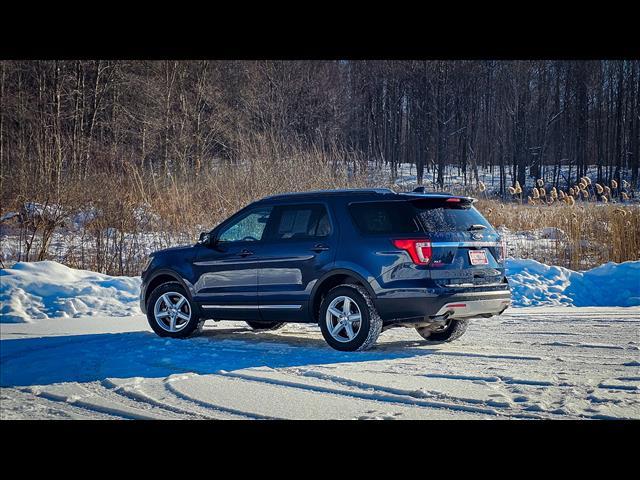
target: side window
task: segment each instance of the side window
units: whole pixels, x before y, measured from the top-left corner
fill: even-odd
[[[270,237],[276,240],[318,238],[325,237],[331,234],[331,225],[326,207],[322,205],[297,205],[295,206],[278,207],[274,213],[274,223],[272,228]]]
[[[261,241],[265,228],[270,216],[272,208],[268,207],[255,210],[250,212],[226,226],[219,234],[218,238],[220,242],[256,241]]]
[[[365,234],[386,234],[415,233],[421,231],[418,223],[416,222],[415,213],[408,202],[400,201],[393,202],[376,202],[356,203],[350,204],[349,209],[354,220],[359,230]]]

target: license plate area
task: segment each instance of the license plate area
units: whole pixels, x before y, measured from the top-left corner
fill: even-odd
[[[480,265],[488,265],[488,259],[485,250],[469,250],[469,257],[471,265],[475,266]]]

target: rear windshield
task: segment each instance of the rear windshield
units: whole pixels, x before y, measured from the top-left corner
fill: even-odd
[[[442,200],[425,200],[416,200],[411,202],[418,213],[418,215],[427,232],[454,232],[467,231],[474,225],[481,225],[489,229],[493,229],[486,219],[473,206],[468,203],[462,203],[446,202]]]
[[[364,234],[396,234],[430,232],[456,232],[469,230],[472,225],[482,225],[488,229],[492,228],[485,218],[472,206],[468,203],[460,203],[446,202],[441,199],[422,199],[413,201],[373,202],[354,203],[348,206],[357,228]]]

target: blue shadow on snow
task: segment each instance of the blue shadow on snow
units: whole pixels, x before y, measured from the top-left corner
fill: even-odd
[[[187,372],[206,374],[256,367],[280,368],[310,365],[362,362],[429,355],[436,352],[429,349],[418,349],[420,342],[386,342],[377,346],[372,351],[351,353],[332,350],[323,340],[287,334],[256,333],[246,329],[206,329],[202,336],[184,340],[161,338],[150,332],[139,332],[10,339],[0,341],[0,387],[43,385],[65,382],[83,382],[100,381],[107,378],[160,377]]]

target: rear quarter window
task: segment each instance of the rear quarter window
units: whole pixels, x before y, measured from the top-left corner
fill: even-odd
[[[371,202],[353,203],[348,206],[351,215],[357,227],[361,233],[368,234],[385,234],[416,233],[422,231],[419,224],[416,220],[416,215],[414,210],[408,202],[404,201],[395,201],[393,202]]]

